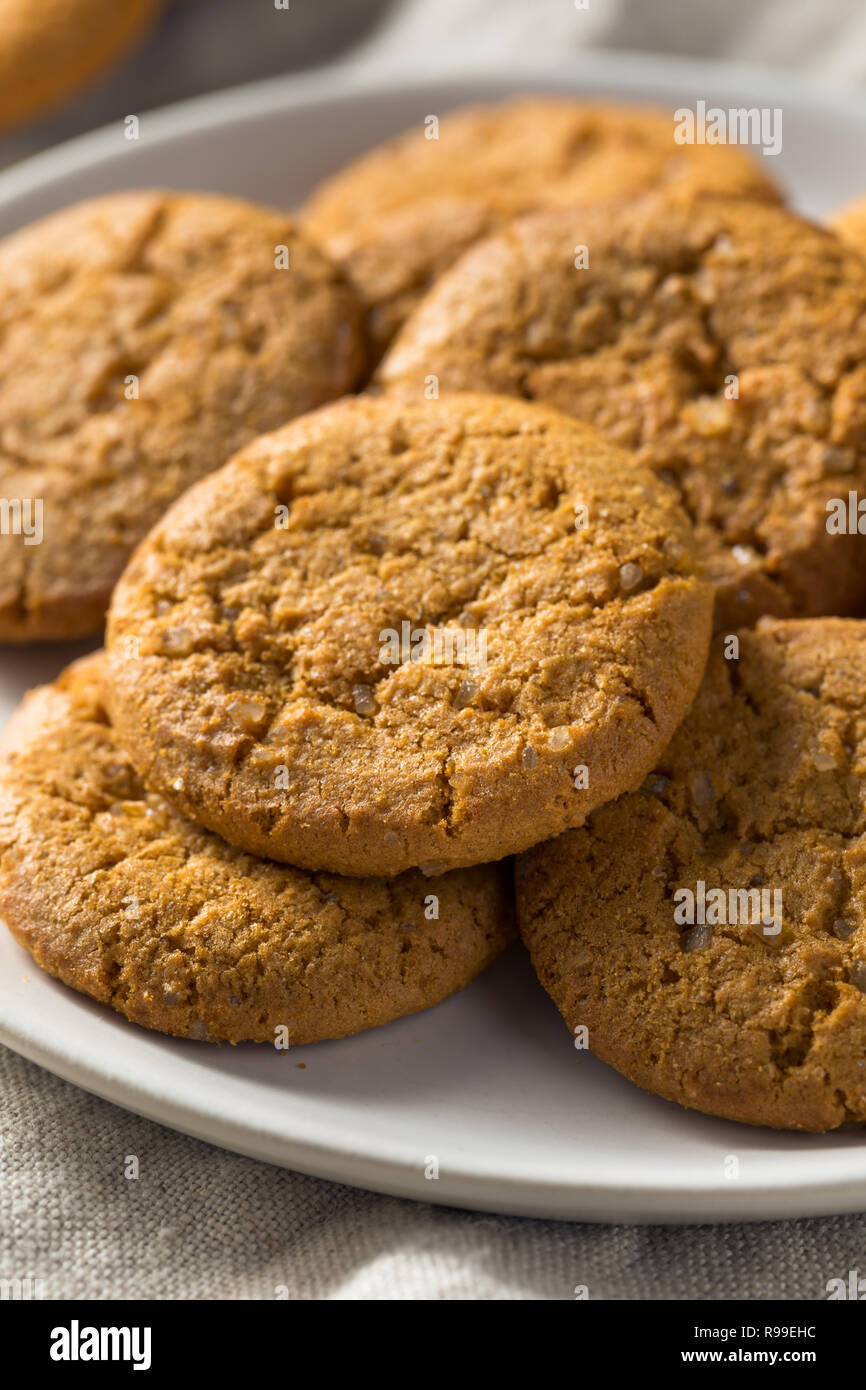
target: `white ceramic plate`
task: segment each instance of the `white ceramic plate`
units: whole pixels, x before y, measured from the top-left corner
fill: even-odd
[[[278,1053],[260,1046],[222,1047],[169,1040],[137,1028],[43,975],[4,931],[0,935],[0,1040],[49,1069],[127,1108],[239,1152],[363,1187],[461,1206],[550,1217],[640,1221],[751,1219],[860,1210],[866,1207],[866,1136],[792,1136],[714,1121],[646,1095],[595,1060],[577,1051],[518,947],[461,995],[437,1008],[357,1038]],[[847,94],[820,94],[764,73],[596,54],[558,74],[508,73],[494,79],[469,76],[411,86],[324,76],[263,83],[142,117],[139,144],[126,143],[121,127],[96,133],[0,175],[0,233],[83,196],[125,187],[152,185],[214,189],[292,206],[318,178],[386,135],[454,105],[539,88],[660,102],[671,109],[704,98],[711,104],[783,107],[783,152],[767,166],[787,183],[800,206],[815,214],[866,187],[866,103]],[[27,651],[0,651],[0,719],[5,719],[27,686],[53,677],[77,650],[44,647]]]

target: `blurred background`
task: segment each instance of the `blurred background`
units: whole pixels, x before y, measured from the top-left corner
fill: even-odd
[[[153,0],[151,22],[137,42],[82,90],[58,107],[0,133],[0,167],[95,127],[195,95],[257,79],[334,63],[418,76],[468,67],[491,69],[512,59],[562,62],[569,53],[592,48],[621,49],[738,60],[786,67],[837,85],[866,78],[866,5],[863,0],[686,0],[163,0]],[[6,7],[37,17],[42,7],[38,0],[0,0],[0,45]],[[112,0],[115,7],[136,4],[141,0]]]

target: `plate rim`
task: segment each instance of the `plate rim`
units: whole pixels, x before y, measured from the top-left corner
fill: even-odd
[[[685,1173],[672,1165],[670,1178],[654,1173],[652,1181],[612,1180],[609,1174],[596,1179],[491,1172],[476,1164],[455,1162],[453,1156],[435,1184],[427,1182],[418,1163],[418,1150],[383,1154],[371,1136],[366,1144],[326,1141],[305,1116],[293,1116],[294,1134],[200,1102],[207,1089],[195,1093],[195,1077],[183,1075],[174,1094],[150,1079],[146,1063],[133,1059],[134,1071],[97,1052],[98,1045],[86,1036],[83,1045],[50,1020],[40,1019],[0,996],[0,1043],[79,1088],[166,1127],[248,1157],[363,1190],[440,1205],[539,1219],[658,1225],[747,1222],[862,1212],[866,1198],[866,1170],[861,1146],[835,1150],[832,1166],[839,1171],[828,1177],[801,1172],[816,1165],[817,1154],[804,1148],[783,1157],[786,1172],[767,1181],[708,1184],[697,1169]],[[40,970],[25,949],[12,941],[26,966],[40,971],[36,978],[61,990],[71,1006],[86,1005],[100,1021],[159,1044],[163,1035],[139,1028],[119,1014]],[[245,1088],[245,1079],[232,1077],[232,1084]],[[748,1132],[762,1132],[759,1126],[743,1126]],[[806,1140],[823,1136],[791,1135]]]
[[[812,106],[843,120],[866,120],[866,94],[852,84],[828,85],[815,79],[757,64],[620,50],[585,50],[563,64],[530,63],[486,68],[456,64],[445,73],[422,66],[408,77],[404,69],[371,63],[336,62],[302,73],[260,79],[192,97],[141,113],[149,128],[148,145],[163,143],[282,110],[291,111],[310,104],[347,104],[360,97],[409,96],[427,86],[459,89],[468,82],[480,89],[498,87],[592,92],[612,84],[631,86],[640,99],[652,100],[652,92],[676,80],[711,90],[716,86],[754,89],[801,107]],[[118,155],[118,121],[102,126],[23,159],[0,172],[0,204],[14,201],[58,178],[66,178],[110,160]]]

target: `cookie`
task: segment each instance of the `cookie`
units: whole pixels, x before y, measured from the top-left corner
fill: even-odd
[[[831,228],[847,243],[862,253],[866,252],[866,198],[861,196],[837,209],[829,221]]]
[[[581,821],[591,808],[639,781],[654,763],[697,690],[708,650],[711,590],[696,576],[691,531],[671,491],[592,432],[553,411],[504,399],[468,396],[410,405],[358,397],[337,403],[258,441],[180,500],[139,549],[115,593],[109,621],[110,702],[119,738],[144,778],[189,816],[248,850],[313,869],[390,875],[420,865],[430,872],[500,858]]]
[[[354,295],[331,263],[280,213],[216,196],[147,191],[113,195],[70,207],[5,239],[0,250],[0,642],[69,637],[99,631],[114,583],[133,548],[176,496],[258,434],[349,390],[361,367],[359,310]]]
[[[664,186],[776,200],[778,195],[771,181],[748,154],[733,146],[682,145],[675,142],[672,115],[658,111],[533,96],[494,106],[461,109],[443,116],[437,127],[428,119],[335,174],[314,193],[302,215],[311,232],[346,269],[366,305],[373,356],[379,356],[422,294],[471,242],[523,213],[542,207],[577,205],[631,196]]]
[[[164,0],[58,0],[37,4],[32,0],[0,0],[0,129],[8,129],[57,106],[88,85],[119,61],[144,33],[164,6]]]
[[[442,278],[409,321],[380,368],[379,382],[416,399],[434,379],[440,391],[481,389],[540,400],[592,424],[677,488],[695,527],[699,548],[717,595],[717,625],[722,631],[753,624],[761,614],[785,617],[859,613],[866,598],[862,537],[833,520],[839,503],[866,486],[866,264],[834,236],[784,210],[744,200],[653,198],[639,200],[613,218],[603,209],[535,214],[473,248]]]
[[[312,874],[251,857],[178,816],[160,797],[148,792],[119,748],[104,707],[104,654],[98,653],[69,667],[56,683],[32,693],[7,728],[0,758],[0,916],[41,967],[75,989],[117,1009],[133,1022],[164,1033],[203,1040],[276,1041],[284,1028],[292,1045],[352,1034],[436,1004],[464,986],[505,948],[513,934],[513,905],[508,865],[457,870],[431,884],[417,871],[389,881]]]
[[[729,639],[719,639],[694,706],[642,789],[596,811],[585,826],[523,856],[517,870],[518,920],[539,977],[570,1027],[599,1057],[651,1092],[700,1111],[753,1124],[818,1132],[866,1120],[866,667],[866,622],[831,619],[769,620],[738,635],[738,658]]]

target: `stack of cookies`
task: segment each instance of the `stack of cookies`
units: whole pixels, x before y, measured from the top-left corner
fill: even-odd
[[[740,150],[675,144],[668,116],[539,99],[456,114],[374,152],[318,190],[298,224],[274,212],[204,195],[126,194],[87,203],[19,233],[0,247],[0,491],[18,503],[21,526],[0,537],[0,636],[10,643],[95,633],[108,610],[106,646],[28,697],[5,732],[0,770],[0,913],[19,941],[55,976],[150,1028],[200,1040],[308,1042],[351,1034],[442,1001],[489,965],[519,929],[540,979],[572,1032],[639,1086],[687,1106],[745,1122],[816,1131],[866,1121],[866,570],[858,500],[866,494],[866,262],[850,214],[837,234],[801,220]]]

